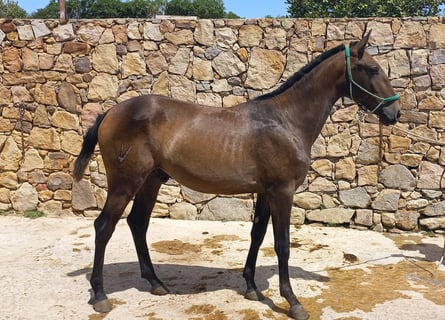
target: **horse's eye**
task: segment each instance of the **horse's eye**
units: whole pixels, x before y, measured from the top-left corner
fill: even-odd
[[[377,66],[370,66],[368,69],[369,74],[372,75],[378,75],[379,73],[379,67]]]

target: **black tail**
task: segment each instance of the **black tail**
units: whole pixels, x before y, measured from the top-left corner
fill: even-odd
[[[82,146],[81,151],[78,157],[75,161],[74,166],[73,175],[76,181],[80,181],[87,166],[91,158],[98,140],[98,129],[106,114],[105,112],[97,117],[96,121],[92,127],[90,127],[85,136]]]

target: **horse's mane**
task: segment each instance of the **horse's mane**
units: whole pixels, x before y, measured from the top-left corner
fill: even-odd
[[[345,46],[346,45],[342,44],[329,50],[325,52],[309,63],[303,67],[297,72],[295,73],[278,88],[273,91],[257,97],[253,100],[262,100],[274,97],[282,93],[288,89],[301,79],[305,75],[309,73],[316,67],[325,60],[341,51],[345,50]]]

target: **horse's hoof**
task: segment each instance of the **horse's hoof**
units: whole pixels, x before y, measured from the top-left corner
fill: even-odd
[[[256,301],[261,301],[265,299],[265,296],[257,289],[255,290],[251,290],[246,292],[245,294],[245,298],[249,300]]]
[[[158,285],[160,286],[152,287],[151,291],[151,294],[160,296],[165,295],[169,293],[169,290],[163,285]]]
[[[305,320],[309,318],[309,315],[303,307],[302,305],[298,304],[290,308],[290,313],[291,317],[297,320]]]
[[[104,299],[94,303],[93,306],[93,307],[96,312],[103,313],[107,313],[112,310],[112,306],[108,299]]]

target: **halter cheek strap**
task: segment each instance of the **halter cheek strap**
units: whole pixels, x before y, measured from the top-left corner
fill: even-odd
[[[353,91],[353,85],[354,85],[362,91],[379,100],[380,100],[380,103],[372,110],[367,112],[371,113],[375,113],[383,104],[395,101],[399,99],[401,95],[397,94],[396,94],[392,96],[384,98],[377,95],[371,92],[357,83],[357,82],[353,80],[351,66],[350,58],[351,54],[349,45],[345,45],[345,52],[347,72],[347,75],[349,83],[349,87],[350,95],[351,99],[354,99],[352,91]]]

